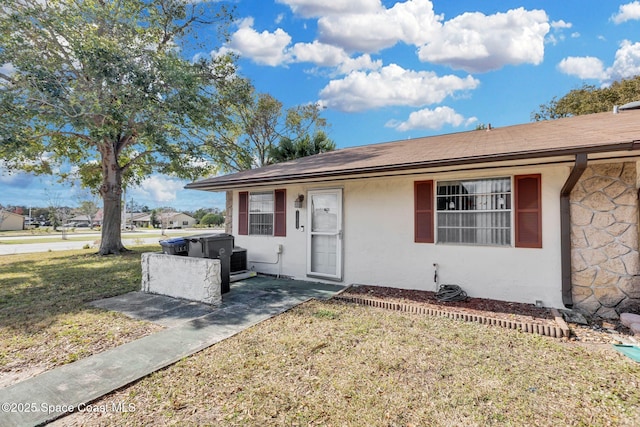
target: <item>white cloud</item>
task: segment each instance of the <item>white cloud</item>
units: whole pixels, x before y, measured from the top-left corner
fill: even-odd
[[[329,67],[334,67],[345,61],[349,58],[348,54],[342,49],[338,47],[314,41],[313,43],[297,43],[291,49],[291,53],[295,62],[309,62],[320,66]]]
[[[633,43],[628,40],[623,40],[616,52],[614,62],[612,66],[605,69],[601,60],[593,57],[568,57],[564,59],[558,64],[558,68],[566,74],[575,76],[584,79],[598,79],[605,85],[617,80],[633,77],[640,74],[640,42]]]
[[[276,0],[277,3],[285,4],[289,6],[293,12],[304,17],[318,17],[330,15],[339,15],[355,13],[370,13],[378,11],[382,9],[381,0]]]
[[[526,63],[537,65],[542,62],[544,54],[544,39],[550,28],[546,12],[539,10],[526,11],[523,7],[506,12],[487,16],[479,12],[462,14],[445,23],[443,28],[419,50],[419,58],[423,61],[446,65],[470,72],[484,72],[498,69],[506,65],[515,65]]]
[[[561,39],[562,40],[564,40],[564,38],[561,34],[560,36],[560,40],[554,35],[555,34],[550,34],[545,40],[546,43],[549,43],[555,46],[556,45],[557,45]]]
[[[640,1],[633,1],[633,2],[626,4],[620,6],[618,13],[613,15],[610,19],[616,24],[620,24],[630,20],[640,20]]]
[[[593,57],[566,57],[558,65],[558,69],[565,74],[577,76],[582,79],[604,79],[606,76],[603,63],[600,59]]]
[[[553,29],[565,29],[572,28],[572,23],[568,23],[563,20],[558,20],[560,21],[554,21],[550,24]]]
[[[15,67],[10,63],[6,63],[0,66],[0,74],[4,74],[5,75],[10,76],[16,72]]]
[[[24,172],[18,171],[14,171],[10,172],[4,169],[0,163],[0,185],[11,187],[24,188],[30,185],[34,178],[34,175]]]
[[[633,76],[640,75],[640,42],[632,43],[628,40],[624,40],[616,52],[615,59],[613,65],[607,70],[608,78],[610,81],[633,77]]]
[[[383,65],[383,60],[372,60],[369,54],[365,54],[355,58],[348,58],[343,62],[339,65],[338,70],[340,74],[348,74],[354,71],[363,70],[379,70]]]
[[[253,18],[246,18],[240,22],[238,30],[233,34],[227,48],[239,54],[250,58],[257,63],[272,66],[276,66],[287,62],[287,57],[286,48],[291,42],[291,36],[283,30],[279,28],[272,32],[264,31],[260,33],[253,29]]]
[[[361,111],[389,106],[420,106],[437,103],[458,91],[474,89],[479,85],[479,81],[470,76],[462,78],[453,75],[437,76],[434,72],[406,70],[395,64],[391,64],[378,71],[367,73],[360,71],[353,72],[342,79],[332,81],[320,91],[320,103],[324,106],[342,111],[351,112]]]
[[[428,0],[410,0],[403,2],[399,2],[389,9],[380,9],[375,11],[326,16],[319,19],[318,24],[319,38],[322,42],[339,46],[348,51],[355,51],[369,53],[376,52],[382,49],[390,47],[402,41],[408,44],[421,45],[431,39],[440,28],[442,17],[435,15],[432,2]]]
[[[367,54],[352,58],[342,48],[317,41],[310,43],[300,43],[290,46],[291,37],[279,28],[273,34],[266,31],[259,33],[252,28],[253,19],[248,18],[241,21],[239,30],[232,35],[231,41],[228,46],[224,46],[219,50],[211,53],[217,55],[233,52],[251,59],[259,64],[273,66],[286,65],[292,63],[311,63],[321,67],[335,68],[339,74],[345,74],[354,70],[373,70],[378,69],[383,65],[381,60],[374,61]]]
[[[233,51],[260,64],[275,66],[299,62],[308,62],[324,67],[334,67],[338,73],[346,73],[355,69],[364,70],[378,69],[382,62],[372,60],[370,56],[351,57],[351,52],[372,53],[394,46],[400,42],[417,47],[420,60],[445,65],[470,72],[484,72],[501,68],[506,65],[537,64],[543,61],[545,37],[553,26],[558,35],[549,37],[548,41],[555,43],[565,37],[560,33],[563,29],[571,28],[573,24],[560,20],[550,23],[546,13],[540,10],[515,9],[487,16],[481,13],[465,13],[445,22],[443,15],[436,15],[431,0],[412,0],[400,1],[386,9],[379,0],[343,0],[337,1],[315,0],[277,0],[303,16],[321,17],[317,20],[318,38],[311,43],[297,43],[292,45],[292,37],[280,28],[272,32],[255,30],[253,18],[247,18],[240,21],[238,30],[232,35],[230,43],[223,49]]]
[[[451,108],[445,106],[432,109],[424,109],[417,111],[411,113],[407,121],[401,122],[393,120],[388,122],[385,126],[394,128],[399,131],[405,131],[419,129],[439,130],[446,124],[456,127],[463,125],[467,126],[477,121],[476,116],[466,119],[461,115]]]
[[[563,30],[567,29],[572,28],[573,24],[566,22],[564,20],[554,21],[549,24],[554,34],[548,34],[547,38],[546,38],[545,42],[553,45],[557,45],[560,41],[564,41],[566,38],[563,32]]]
[[[152,198],[154,202],[163,203],[175,200],[179,191],[183,191],[183,188],[186,182],[176,179],[174,179],[159,175],[155,175],[145,179],[140,185],[138,191],[141,191],[144,195]]]
[[[340,74],[347,74],[352,71],[359,70],[375,70],[381,68],[382,64],[381,60],[373,61],[368,54],[362,55],[358,57],[352,58],[341,48],[315,41],[312,43],[297,43],[291,49],[291,62],[309,62],[324,67],[334,67],[338,70]]]
[[[578,38],[582,35],[578,32],[575,32],[571,33],[571,38]]]

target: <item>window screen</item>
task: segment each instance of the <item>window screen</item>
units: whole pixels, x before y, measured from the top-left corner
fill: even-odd
[[[249,193],[249,234],[258,235],[273,235],[274,203],[274,196],[273,192],[262,192],[258,193]]]
[[[506,178],[439,182],[437,186],[437,238],[439,243],[450,243],[480,245],[491,245],[506,246],[511,244],[511,178]]]

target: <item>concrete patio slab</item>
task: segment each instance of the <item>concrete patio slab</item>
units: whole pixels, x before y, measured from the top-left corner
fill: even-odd
[[[126,294],[95,301],[89,305],[111,311],[120,312],[132,318],[149,321],[167,327],[174,327],[180,324],[211,313],[217,308],[207,304],[183,300],[165,296],[152,294],[141,292],[131,292]]]
[[[165,322],[172,327],[107,351],[52,370],[0,390],[0,404],[4,404],[0,416],[0,425],[6,427],[39,425],[56,419],[106,394],[238,333],[247,328],[287,310],[311,298],[326,299],[343,289],[343,286],[265,277],[257,277],[234,283],[230,292],[224,295],[222,304],[205,315],[188,320],[186,314],[179,315],[181,305],[175,306],[163,298],[151,298],[147,300],[138,293],[130,293],[111,301],[134,317],[154,319]],[[143,307],[145,301],[155,301],[166,309],[166,317],[153,307]],[[188,306],[183,313],[198,314],[197,310]]]

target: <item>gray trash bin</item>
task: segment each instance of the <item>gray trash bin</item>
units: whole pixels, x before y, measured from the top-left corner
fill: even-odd
[[[217,234],[206,234],[190,236],[185,238],[188,242],[188,256],[205,258],[220,259],[221,271],[221,293],[227,293],[230,289],[230,266],[234,245],[234,237],[228,234],[221,233]]]

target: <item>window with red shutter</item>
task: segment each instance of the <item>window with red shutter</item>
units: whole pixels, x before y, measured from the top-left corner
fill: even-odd
[[[415,242],[420,243],[434,243],[434,220],[433,197],[433,181],[419,181],[414,183],[414,222]]]
[[[286,236],[286,189],[274,190],[275,205],[274,212],[274,236]]]
[[[238,212],[239,210],[238,221],[238,235],[248,235],[248,206],[249,192],[239,192],[239,205]]]
[[[526,248],[542,248],[542,222],[541,193],[541,174],[535,174],[533,175],[520,175],[514,177],[515,195],[515,246]]]

